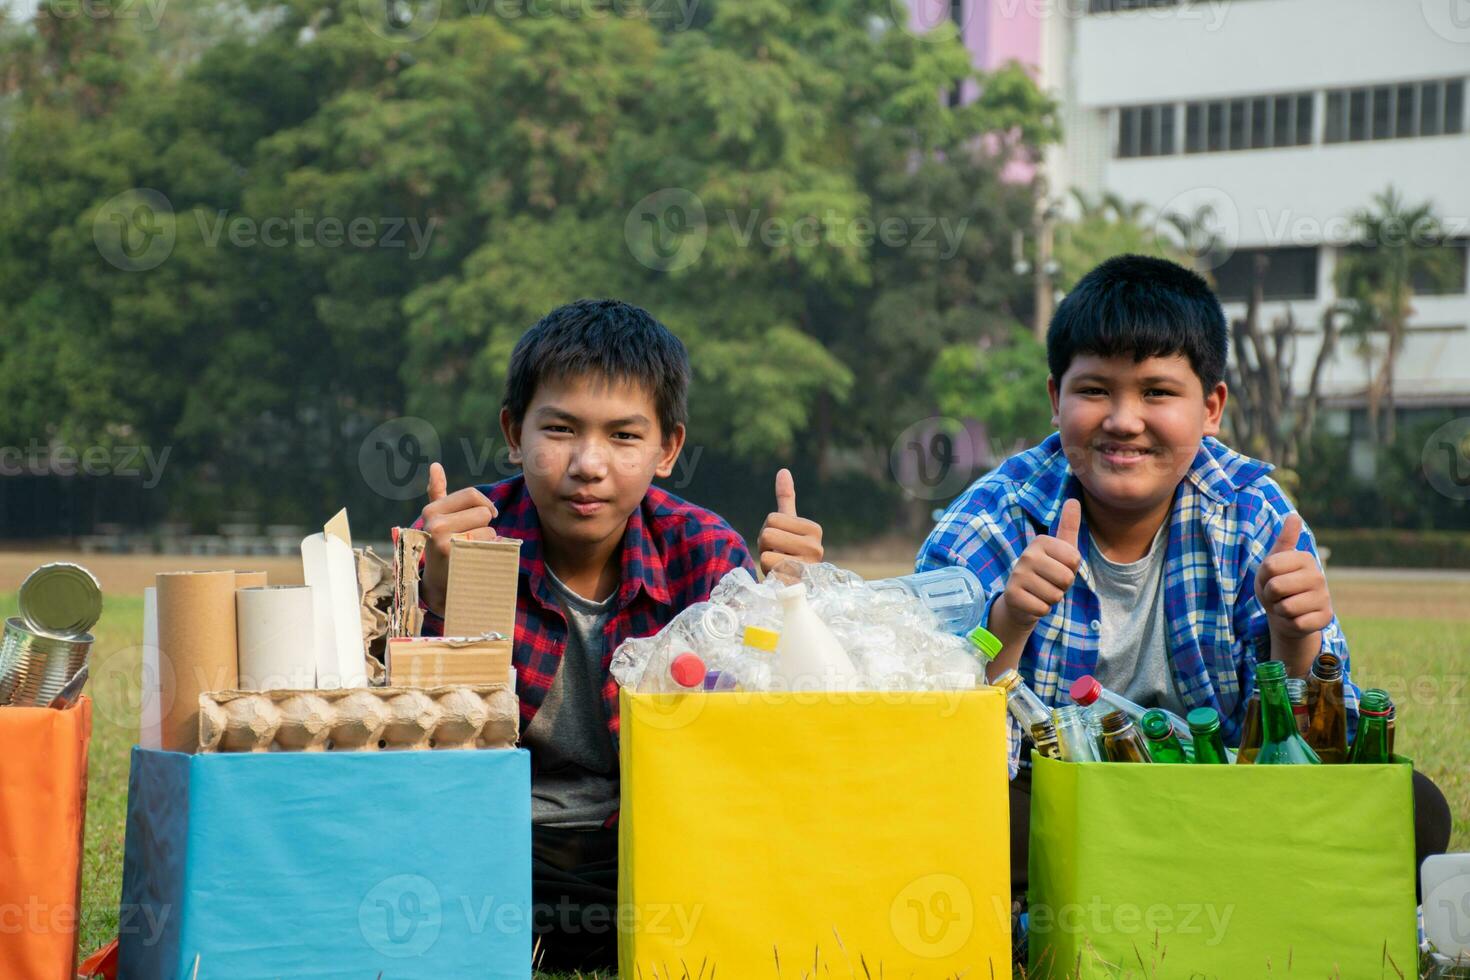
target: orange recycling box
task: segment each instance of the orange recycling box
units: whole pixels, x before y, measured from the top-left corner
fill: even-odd
[[[91,727],[91,701],[84,696],[71,708],[0,707],[0,845],[0,976],[8,980],[52,980],[74,977],[79,908],[88,749]]]
[[[927,978],[1009,976],[1010,967],[1010,881],[1004,697],[998,690],[920,692],[639,694],[623,690],[621,702],[620,977],[705,976],[753,979],[806,976],[850,980],[871,976]]]

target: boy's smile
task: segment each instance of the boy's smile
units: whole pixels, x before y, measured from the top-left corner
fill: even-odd
[[[1205,436],[1217,435],[1227,392],[1223,382],[1207,395],[1189,360],[1182,353],[1136,361],[1130,356],[1105,357],[1081,352],[1074,357],[1060,381],[1050,378],[1048,384],[1064,453],[1087,494],[1090,514],[1095,509],[1116,515],[1149,515],[1168,505],[1180,480],[1187,474]]]

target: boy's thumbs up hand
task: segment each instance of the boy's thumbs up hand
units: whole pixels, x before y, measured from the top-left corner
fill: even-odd
[[[1266,613],[1273,638],[1289,640],[1307,637],[1326,627],[1334,617],[1325,576],[1312,553],[1297,550],[1303,523],[1298,514],[1292,513],[1285,518],[1281,530],[1267,555],[1258,568],[1255,586],[1257,598]]]
[[[460,534],[479,540],[495,539],[497,533],[489,525],[498,513],[490,500],[476,487],[466,487],[450,495],[447,490],[447,477],[441,464],[435,461],[430,467],[427,491],[429,502],[424,508],[420,517],[422,529],[430,534],[431,542],[425,553],[425,569],[420,585],[421,596],[433,612],[443,615],[447,589],[450,543],[453,537]]]
[[[823,561],[822,527],[815,522],[797,516],[794,480],[789,470],[784,468],[777,472],[775,483],[776,510],[769,514],[761,530],[757,545],[762,573],[769,573],[779,562],[788,559],[812,563]]]
[[[1028,632],[1060,602],[1074,582],[1081,560],[1077,542],[1081,519],[1081,503],[1075,498],[1070,498],[1063,505],[1055,535],[1037,535],[1013,564],[1004,592],[992,610],[992,618],[998,612],[1004,622],[1016,631]]]

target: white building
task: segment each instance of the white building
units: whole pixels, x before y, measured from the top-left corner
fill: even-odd
[[[1324,306],[1333,299],[1336,263],[1351,239],[1351,216],[1392,185],[1409,205],[1429,202],[1452,236],[1459,273],[1449,285],[1415,297],[1415,312],[1394,379],[1399,407],[1470,407],[1470,295],[1467,291],[1466,245],[1470,240],[1470,130],[1466,90],[1470,85],[1470,0],[914,0],[918,17],[932,19],[931,5],[948,2],[979,67],[991,68],[1013,58],[1034,67],[1040,85],[1061,100],[1064,141],[1045,161],[1049,187],[1058,197],[1075,187],[1094,200],[1103,192],[1146,205],[1150,214],[1193,214],[1204,204],[1215,211],[1209,224],[1232,253],[1213,270],[1228,313],[1239,315],[1255,253],[1263,249],[1270,260],[1263,324],[1291,309],[1299,326],[1298,390],[1303,390],[1321,338],[1317,329]],[[1349,341],[1323,375],[1328,404],[1347,409],[1363,405],[1367,376],[1364,361]],[[1340,410],[1324,420],[1339,431],[1356,422]]]

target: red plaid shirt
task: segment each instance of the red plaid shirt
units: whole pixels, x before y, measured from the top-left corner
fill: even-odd
[[[619,736],[618,683],[607,673],[614,651],[625,638],[653,635],[688,605],[706,600],[722,576],[737,566],[755,570],[744,540],[719,516],[658,488],[650,486],[639,507],[630,515],[622,544],[620,586],[606,626],[602,668],[606,675],[602,691],[607,724],[616,745]],[[491,523],[499,536],[522,540],[514,654],[523,733],[551,689],[569,634],[566,618],[548,583],[538,513],[521,475],[479,488],[494,504],[498,516]],[[423,635],[442,635],[443,619],[425,607]]]

